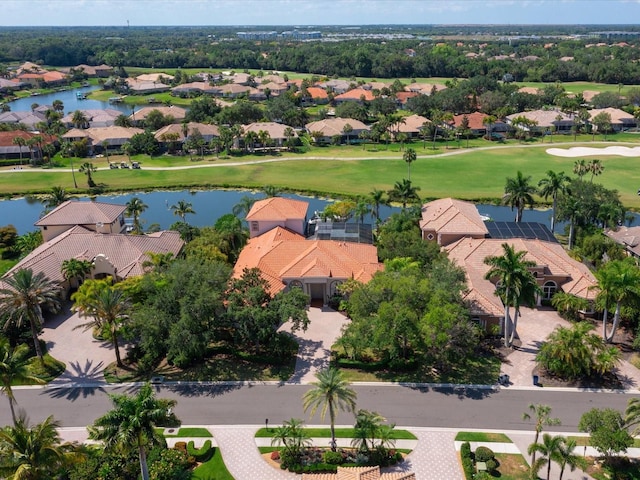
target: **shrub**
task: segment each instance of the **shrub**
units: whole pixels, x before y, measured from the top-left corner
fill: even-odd
[[[270,458],[271,460],[276,461],[280,460],[280,452],[276,450],[271,453]]]
[[[174,448],[174,449],[179,451],[185,454],[186,455],[188,454],[187,447],[187,443],[183,441],[179,441],[175,443]]]
[[[475,480],[490,480],[493,478],[492,477],[488,472],[484,472],[484,471],[476,474],[473,478]]]
[[[194,445],[194,441],[192,439],[187,445],[187,451],[188,455],[194,457],[196,461],[202,463],[208,461],[212,457],[214,452],[211,445],[211,440],[206,440],[203,445],[200,449],[196,449]]]
[[[489,460],[493,459],[495,456],[494,452],[493,452],[490,448],[482,446],[478,446],[475,452],[475,461],[478,462],[486,462]]]
[[[173,449],[160,450],[155,461],[149,465],[149,478],[155,480],[185,480],[190,478],[189,468],[193,466],[193,458],[179,450]]]
[[[474,475],[475,471],[473,463],[471,450],[469,442],[464,442],[461,446],[460,452],[462,465],[465,477],[466,480],[473,480]]]
[[[323,453],[323,460],[326,464],[335,465],[339,465],[341,464],[343,460],[342,455],[341,453],[329,450]]]
[[[486,467],[488,472],[494,472],[498,467],[498,463],[496,459],[494,458],[493,458],[486,461]]]

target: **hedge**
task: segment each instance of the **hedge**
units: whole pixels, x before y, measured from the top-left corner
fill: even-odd
[[[461,446],[460,450],[461,460],[464,474],[466,480],[473,480],[475,470],[471,450],[469,442],[464,442]]]
[[[190,440],[187,445],[187,452],[189,456],[193,456],[197,462],[203,463],[211,459],[213,455],[214,451],[212,448],[211,440],[206,440],[203,445],[200,449],[196,449],[193,440]]]

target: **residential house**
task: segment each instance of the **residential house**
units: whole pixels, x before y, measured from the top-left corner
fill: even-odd
[[[477,136],[486,135],[489,126],[483,122],[489,117],[488,115],[480,112],[474,112],[466,115],[455,115],[451,127],[454,128],[459,128],[461,125],[465,116],[467,117],[472,136]],[[503,121],[495,121],[491,123],[491,132],[508,132],[508,127]]]
[[[308,87],[304,93],[302,90],[298,90],[297,95],[302,97],[302,101],[304,105],[318,105],[327,104],[329,101],[329,97],[327,91],[319,87]]]
[[[26,125],[27,128],[33,131],[37,130],[37,124],[47,121],[45,114],[37,111],[10,111],[8,112],[0,112],[0,124],[4,123],[13,125],[22,124]]]
[[[272,122],[257,122],[242,126],[245,135],[249,132],[254,132],[259,135],[261,131],[268,133],[271,144],[277,147],[282,147],[287,139],[288,138],[286,134],[288,128],[293,131],[293,136],[296,137],[297,135],[293,128],[283,124]],[[269,145],[261,145],[264,147],[271,146]]]
[[[370,131],[370,128],[361,121],[349,118],[329,118],[309,123],[304,127],[316,143],[330,143],[333,137],[337,135],[346,141],[347,134],[344,130],[346,124],[350,126],[351,130],[348,134],[350,142],[358,138],[363,131]],[[318,132],[316,135],[314,132]]]
[[[221,89],[217,86],[213,86],[208,82],[192,82],[179,85],[171,89],[171,94],[174,96],[184,97],[194,93],[197,94],[222,95]]]
[[[40,87],[45,85],[52,86],[62,85],[67,83],[67,77],[64,73],[57,71],[43,71],[45,72],[33,73],[27,72],[17,75],[16,79],[20,82],[27,84],[33,87]]]
[[[172,117],[175,123],[180,123],[186,118],[187,110],[181,107],[175,106],[159,106],[151,106],[143,107],[130,115],[129,118],[134,124],[142,124],[150,113],[154,111],[158,111],[165,117]]]
[[[404,110],[409,99],[416,97],[420,95],[420,93],[416,92],[401,91],[396,93],[395,96],[397,107]]]
[[[152,81],[140,80],[137,78],[127,78],[126,81],[128,88],[129,92],[133,94],[140,94],[159,93],[168,91],[171,89],[170,85],[163,83],[159,81]]]
[[[318,83],[316,86],[335,93],[336,94],[341,94],[347,92],[351,87],[351,82],[344,80],[335,79],[324,82]]]
[[[533,133],[544,133],[550,131],[553,127],[558,132],[568,133],[575,124],[573,117],[558,110],[535,110],[511,114],[506,117],[506,123],[513,127],[513,120],[520,117],[523,117],[535,123],[532,127],[526,129]]]
[[[43,139],[43,145],[54,145],[58,143],[56,137],[48,134],[39,134],[32,132],[28,132],[20,130],[16,130],[12,131],[0,131],[0,158],[9,159],[17,159],[21,158],[26,161],[30,160],[32,153],[32,148],[27,145],[21,146],[13,142],[16,137],[22,138],[26,142],[27,142],[38,135]]]
[[[383,267],[378,261],[376,246],[368,244],[329,240],[309,240],[304,237],[306,212],[308,207],[307,202],[277,197],[256,201],[246,218],[250,228],[250,240],[242,251],[234,268],[234,277],[240,277],[244,269],[259,268],[262,276],[269,284],[270,293],[274,294],[287,288],[299,287],[313,299],[326,303],[340,284],[349,279],[366,282]]]
[[[219,95],[225,98],[236,98],[240,96],[247,95],[251,91],[251,87],[245,85],[237,84],[226,84],[219,86],[218,92],[220,92],[215,95]]]
[[[218,126],[214,125],[194,122],[190,122],[186,124],[186,138],[185,135],[185,126],[182,124],[171,124],[161,128],[155,132],[154,136],[159,143],[167,143],[167,135],[173,134],[177,135],[176,142],[182,143],[188,139],[191,134],[196,130],[198,130],[202,136],[205,142],[209,143],[213,139],[219,137],[219,131]]]
[[[124,213],[127,206],[100,202],[94,202],[66,201],[38,220],[34,225],[39,227],[45,242],[76,226],[80,226],[88,230],[103,234],[124,233],[126,228]]]
[[[269,90],[271,96],[276,96],[280,95],[284,93],[288,90],[288,86],[286,83],[266,82],[268,83],[263,83],[257,86],[257,89],[263,92]]]
[[[123,113],[114,109],[90,109],[88,110],[80,110],[87,120],[86,126],[95,128],[115,126],[115,120]],[[73,119],[75,111],[66,115],[60,120],[67,128],[71,128],[74,126]]]
[[[376,98],[371,90],[367,90],[363,88],[355,88],[348,91],[338,95],[334,96],[334,102],[338,104],[349,101],[360,103],[365,103],[373,101]]]
[[[605,113],[609,115],[611,119],[611,130],[618,132],[637,127],[637,121],[634,116],[620,109],[609,107],[610,108],[595,109],[589,110],[590,120],[592,123],[594,118],[601,113]],[[593,128],[597,130],[597,126],[595,124]]]
[[[485,276],[490,267],[483,262],[486,257],[502,255],[504,242],[518,251],[527,251],[525,258],[534,262],[535,266],[530,269],[542,291],[538,301],[549,300],[559,290],[593,301],[596,294],[593,288],[596,284],[594,276],[585,265],[571,258],[544,225],[508,222],[484,222],[473,203],[450,199],[441,199],[423,205],[420,226],[425,240],[437,242],[447,252],[450,259],[464,270],[468,288],[463,297],[468,301],[473,318],[487,329],[496,324],[501,327],[504,319],[504,307],[496,292],[495,279],[487,280]]]
[[[70,73],[71,69],[77,71],[81,71],[89,78],[107,78],[114,73],[113,67],[104,64],[96,66],[92,66],[84,64],[81,64],[66,70],[66,73]]]
[[[605,235],[617,243],[623,246],[628,254],[635,257],[640,257],[640,226],[627,227],[621,226],[614,230],[609,230],[605,231]]]
[[[426,125],[430,125],[431,121],[425,117],[415,114],[405,117],[399,122],[392,126],[392,130],[397,133],[404,133],[413,138],[419,137],[421,134],[421,129]]]
[[[439,91],[443,90],[447,88],[445,85],[437,84],[415,83],[411,83],[405,87],[405,91],[414,92],[425,95],[430,95],[435,91]]]
[[[0,78],[0,92],[9,92],[22,89],[28,85],[17,80],[9,80],[4,78]]]
[[[151,73],[147,74],[142,74],[134,78],[140,82],[147,82],[168,83],[174,80],[174,76],[164,73]]]
[[[62,138],[71,142],[81,140],[86,138],[91,153],[95,147],[104,148],[103,143],[106,142],[107,148],[111,149],[116,148],[121,148],[126,142],[130,141],[134,134],[144,133],[143,129],[113,126],[108,127],[81,129],[72,129],[63,135]]]
[[[368,467],[337,467],[337,472],[329,474],[306,473],[302,474],[301,480],[416,480],[415,474],[411,472],[392,472],[382,473],[379,466],[370,466]]]

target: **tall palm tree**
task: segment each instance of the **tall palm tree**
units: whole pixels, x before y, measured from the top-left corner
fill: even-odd
[[[587,163],[584,159],[580,159],[574,161],[573,173],[577,175],[582,181],[583,176],[589,171],[589,167]]]
[[[313,388],[305,393],[303,397],[303,407],[305,412],[309,409],[312,417],[320,406],[321,408],[320,416],[323,421],[328,410],[329,413],[331,436],[331,450],[336,451],[335,423],[335,419],[338,409],[345,411],[354,412],[356,404],[357,393],[351,389],[340,371],[334,368],[329,368],[319,371],[316,375],[317,381],[312,383]]]
[[[354,216],[358,219],[358,223],[363,224],[364,222],[364,218],[370,211],[369,205],[367,201],[364,197],[358,197],[357,200],[354,212]]]
[[[408,179],[410,182],[410,171],[411,165],[415,160],[416,162],[417,156],[415,150],[411,148],[407,148],[403,154],[403,160],[407,163],[408,167]]]
[[[380,205],[387,205],[388,201],[384,197],[385,192],[374,188],[369,194],[369,201],[371,205],[371,213],[377,223],[381,222],[380,221]]]
[[[399,201],[402,205],[402,209],[405,210],[408,203],[415,203],[420,201],[420,198],[417,192],[420,190],[420,187],[413,187],[411,181],[407,179],[402,179],[404,180],[395,182],[393,189],[387,192],[390,201]]]
[[[280,192],[280,189],[272,185],[265,185],[262,190],[264,194],[265,194],[267,198],[271,198],[279,196]]]
[[[128,216],[133,218],[133,226],[135,233],[141,233],[142,231],[140,219],[140,215],[149,207],[138,197],[134,197],[126,203],[126,207],[125,214]]]
[[[85,260],[79,260],[75,258],[71,258],[63,261],[61,265],[61,272],[66,280],[70,283],[71,287],[73,288],[72,280],[75,280],[75,287],[77,288],[80,284],[92,270],[92,262]]]
[[[20,269],[8,277],[3,279],[7,287],[0,289],[0,309],[7,313],[7,325],[13,321],[19,326],[29,322],[35,350],[40,362],[44,365],[43,353],[37,336],[43,322],[42,310],[41,306],[45,305],[54,310],[58,310],[60,306],[60,286],[51,281],[41,272],[34,274],[31,269]]]
[[[20,165],[22,165],[23,158],[23,154],[22,147],[26,146],[27,144],[27,140],[19,136],[17,136],[12,139],[12,143],[19,146]]]
[[[87,124],[87,118],[85,114],[80,110],[75,110],[72,116],[72,123],[77,129],[84,128]]]
[[[30,427],[28,419],[22,414],[17,420],[14,426],[0,429],[0,477],[12,480],[33,480],[57,478],[60,469],[71,465],[82,460],[84,456],[79,450],[77,445],[62,442],[57,430],[60,425],[50,416],[40,424]]]
[[[640,299],[640,269],[634,262],[632,258],[622,260],[613,260],[608,262],[595,272],[595,276],[598,283],[596,287],[599,291],[596,299],[603,305],[603,317],[602,336],[606,342],[611,342],[614,336],[620,320],[622,306],[636,302]],[[615,303],[615,311],[612,326],[610,332],[607,332],[608,315],[608,308],[612,301]]]
[[[366,452],[375,447],[375,440],[382,424],[386,419],[376,412],[369,411],[364,409],[359,409],[356,414],[356,422],[354,426],[354,437],[351,443],[352,446]]]
[[[92,176],[94,172],[96,172],[97,168],[90,162],[85,162],[79,167],[79,172],[83,173],[87,176],[87,180],[89,188],[95,187],[95,183]]]
[[[12,390],[12,386],[14,382],[22,383],[27,382],[39,383],[40,384],[45,383],[41,379],[30,374],[28,367],[29,363],[30,349],[26,344],[21,344],[14,348],[11,347],[8,339],[0,336],[0,389],[7,397],[9,402],[12,419],[15,427],[17,420],[15,409],[16,401]]]
[[[66,191],[63,187],[59,186],[53,186],[50,191],[44,199],[43,202],[47,211],[51,210],[57,207],[70,199]]]
[[[533,196],[536,192],[536,188],[530,184],[531,180],[531,176],[524,176],[521,171],[517,171],[517,174],[515,178],[506,178],[505,192],[503,199],[503,204],[510,206],[512,211],[516,207],[516,213],[515,222],[521,222],[523,211],[527,205],[531,208],[534,204]]]
[[[170,209],[174,212],[173,213],[181,218],[182,222],[186,222],[185,218],[187,214],[196,214],[195,210],[192,209],[192,203],[182,200],[178,200],[177,204],[171,205]]]
[[[631,398],[628,402],[625,412],[625,427],[628,429],[634,429],[630,431],[631,436],[636,436],[640,434],[640,398]]]
[[[598,176],[602,174],[605,168],[601,160],[597,159],[592,159],[590,163],[589,163],[587,167],[589,172],[591,173],[591,177],[590,181],[592,184],[594,177],[594,176]]]
[[[111,286],[107,288],[98,290],[93,298],[89,298],[87,302],[83,302],[83,305],[74,304],[74,308],[80,311],[80,315],[85,317],[90,316],[92,320],[77,327],[86,330],[95,328],[100,329],[106,326],[109,330],[110,336],[110,340],[115,350],[116,362],[119,368],[123,366],[119,349],[119,329],[123,319],[127,318],[131,307],[131,303],[124,292]]]
[[[572,473],[578,467],[583,467],[585,463],[584,458],[574,453],[577,444],[574,439],[568,439],[563,437],[552,459],[553,461],[557,463],[560,468],[559,480],[562,480],[567,465]]]
[[[527,420],[531,419],[531,415],[534,415],[536,423],[535,430],[534,444],[538,444],[540,434],[545,426],[560,425],[560,420],[556,418],[551,417],[551,407],[543,404],[531,404],[527,407],[530,413],[524,412],[522,416],[523,420]],[[532,468],[535,463],[536,451],[534,450],[530,452],[531,458],[531,464]]]
[[[256,199],[248,195],[244,195],[237,204],[232,207],[232,211],[233,215],[238,216],[246,217],[256,200]]]
[[[557,200],[559,194],[565,194],[569,193],[569,189],[568,185],[571,179],[562,172],[557,173],[551,170],[546,172],[546,177],[539,181],[538,186],[540,189],[539,194],[546,200],[550,195],[553,201],[552,206],[551,231],[555,231]]]
[[[507,348],[511,345],[512,337],[510,333],[511,328],[510,307],[518,302],[523,293],[523,289],[530,288],[525,284],[535,283],[535,279],[528,269],[535,266],[535,262],[526,260],[524,258],[527,252],[523,251],[516,252],[513,246],[506,243],[502,243],[503,255],[499,256],[489,256],[484,259],[484,263],[491,267],[485,275],[485,279],[490,280],[496,280],[496,284],[500,286],[496,290],[496,294],[499,295],[503,302],[505,310],[504,317],[504,343]]]
[[[542,456],[536,461],[532,461],[530,468],[535,475],[543,465],[547,465],[547,473],[546,478],[550,480],[550,472],[552,460],[557,457],[559,450],[561,447],[564,437],[560,436],[552,436],[547,433],[543,433],[543,443],[532,443],[528,448],[528,453],[534,456],[537,451]]]
[[[89,437],[94,440],[103,441],[106,450],[137,448],[138,453],[142,479],[149,480],[149,475],[146,457],[146,451],[147,447],[166,444],[162,436],[156,432],[155,428],[162,425],[166,420],[168,413],[176,404],[175,400],[155,398],[151,385],[147,382],[136,395],[115,394],[110,396],[114,408],[98,419],[94,423],[89,429]]]
[[[292,418],[290,420],[284,421],[281,427],[276,428],[271,443],[272,446],[277,445],[283,445],[284,449],[293,456],[299,455],[303,449],[311,444],[311,439],[306,431],[303,427],[304,422],[300,419]]]

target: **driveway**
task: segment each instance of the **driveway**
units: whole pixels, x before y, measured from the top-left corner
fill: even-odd
[[[104,383],[103,370],[111,363],[115,361],[115,353],[110,343],[94,339],[91,330],[86,331],[82,328],[75,329],[91,319],[80,318],[79,314],[71,312],[71,303],[67,302],[60,313],[46,319],[41,338],[45,341],[49,352],[52,356],[66,364],[66,370],[61,376],[54,380],[52,384],[73,382],[80,383]],[[124,347],[121,345],[121,352],[124,357]]]

